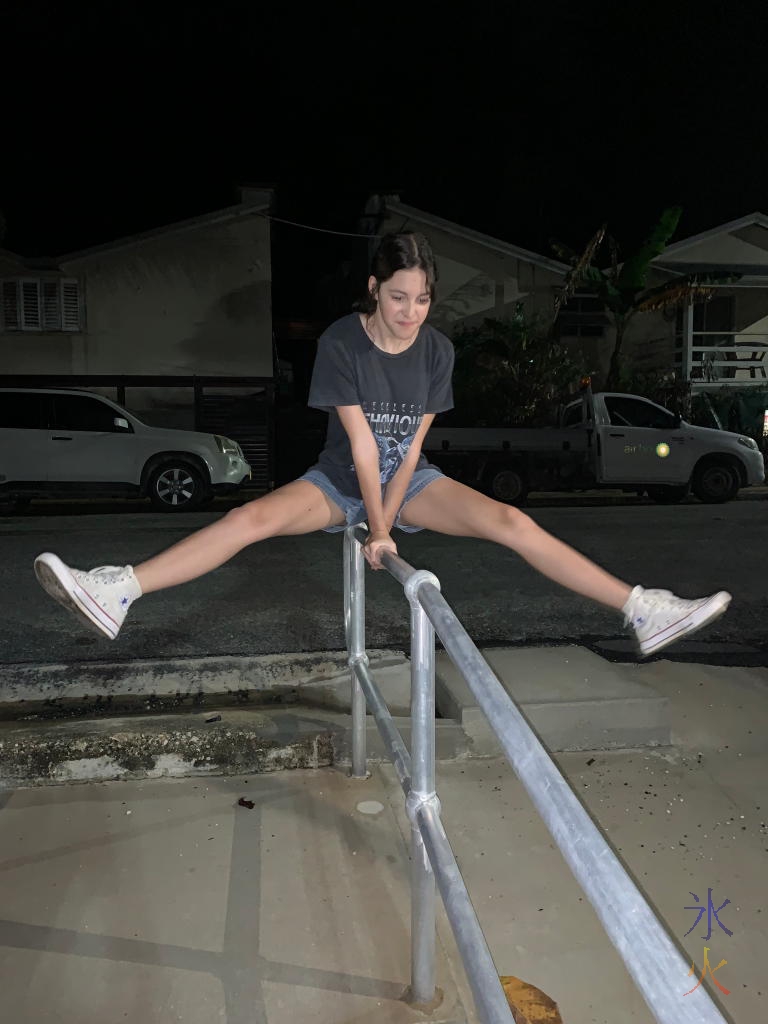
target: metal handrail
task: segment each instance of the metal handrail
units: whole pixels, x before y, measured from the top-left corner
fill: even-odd
[[[697,365],[707,362],[711,365],[722,366],[732,369],[747,370],[759,369],[763,370],[765,351],[768,346],[768,333],[752,333],[745,331],[693,331],[691,337],[691,348],[692,362]],[[734,343],[728,344],[707,343],[706,340],[696,343],[697,339],[706,339],[710,337],[717,339],[732,338]],[[715,355],[726,354],[726,360],[714,359]],[[745,356],[751,350],[752,358]],[[706,354],[710,354],[708,360]]]
[[[482,1024],[512,1024],[513,1018],[492,958],[440,818],[440,802],[435,791],[434,637],[438,636],[484,712],[516,774],[520,779],[659,1024],[722,1024],[727,1020],[701,985],[694,999],[683,998],[682,986],[690,975],[689,965],[569,785],[440,592],[439,581],[429,572],[415,569],[397,555],[383,553],[382,566],[403,586],[411,608],[411,752],[410,756],[369,670],[364,637],[364,561],[361,547],[368,535],[362,526],[345,530],[344,553],[345,627],[352,679],[352,776],[366,778],[366,701],[370,708],[406,796],[406,809],[412,828],[412,936],[410,1000],[416,1005],[431,1006],[435,998],[435,878],[459,949]]]

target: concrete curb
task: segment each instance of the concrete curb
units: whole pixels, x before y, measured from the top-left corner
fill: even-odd
[[[331,730],[323,728],[311,730],[293,729],[290,736],[266,715],[246,711],[237,719],[217,714],[218,722],[206,724],[206,716],[163,716],[152,719],[117,719],[46,723],[4,723],[0,730],[0,778],[6,786],[39,783],[146,778],[273,771],[282,768],[329,766],[333,760]]]
[[[350,675],[346,651],[267,655],[168,659],[162,661],[146,659],[123,662],[86,662],[63,664],[40,664],[18,663],[0,665],[0,713],[21,702],[44,702],[50,710],[58,702],[80,701],[79,714],[89,710],[102,711],[105,701],[118,711],[121,701],[148,699],[156,708],[165,701],[168,708],[199,705],[214,695],[227,696],[236,702],[269,703],[301,703],[344,710],[350,707]],[[402,652],[391,650],[369,651],[371,669],[381,678],[394,714],[409,714],[410,696],[399,683],[407,674],[409,662]],[[122,710],[137,710],[127,704]]]
[[[0,722],[0,788],[83,781],[262,773],[287,769],[347,766],[351,764],[351,720],[344,714],[299,707],[289,710],[256,710],[243,708],[151,717],[117,718],[38,722]],[[468,755],[468,745],[463,731],[456,721],[436,722],[436,756],[441,760],[454,760]],[[389,760],[374,722],[369,719],[366,734],[369,764],[377,764]],[[394,722],[408,747],[411,741],[409,718],[395,717]]]
[[[493,649],[482,651],[498,680],[518,705],[532,727],[550,750],[557,752],[573,750],[600,750],[671,745],[668,700],[635,679],[631,668],[612,664],[591,651],[574,645],[557,647]],[[442,714],[457,721],[465,731],[476,756],[497,756],[502,751],[497,739],[469,686],[444,652],[439,652],[436,661],[436,703]]]
[[[267,772],[287,768],[347,765],[351,762],[350,674],[344,651],[303,654],[67,665],[9,665],[0,670],[0,786],[66,781]],[[671,742],[667,699],[638,681],[635,668],[613,664],[582,646],[491,649],[483,652],[498,679],[551,752],[668,746]],[[500,744],[471,691],[444,651],[438,651],[436,662],[436,757],[441,760],[499,755]],[[371,671],[407,746],[410,750],[410,664],[401,652],[370,651]],[[367,716],[367,752],[372,764],[389,759],[371,715]]]

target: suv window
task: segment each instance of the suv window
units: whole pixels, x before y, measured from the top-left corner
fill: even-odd
[[[118,413],[111,407],[95,398],[76,395],[54,395],[55,429],[59,430],[109,432],[116,432],[114,420]]]
[[[45,429],[48,425],[45,413],[47,404],[47,396],[31,391],[29,392],[0,392],[0,428],[33,429]]]
[[[630,426],[670,430],[675,428],[675,418],[672,414],[649,403],[634,398],[611,396],[606,396],[605,402],[609,415],[611,424],[619,426]]]

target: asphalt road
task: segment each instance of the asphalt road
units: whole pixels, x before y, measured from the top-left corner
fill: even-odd
[[[251,547],[209,576],[141,600],[135,605],[118,640],[112,643],[84,630],[40,590],[31,571],[34,555],[51,549],[78,568],[139,562],[221,515],[217,512],[172,517],[155,513],[63,516],[25,516],[0,519],[0,589],[3,615],[0,619],[0,657],[4,663],[58,663],[334,650],[343,649],[341,535],[315,534],[299,538],[273,539]],[[736,663],[768,664],[768,631],[766,599],[768,507],[763,500],[710,506],[695,504],[673,507],[646,505],[600,508],[534,508],[528,512],[541,525],[629,582],[671,589],[683,596],[699,596],[724,587],[735,595],[728,614],[704,634],[672,650],[687,660],[712,660],[712,652]],[[443,592],[478,645],[547,644],[565,642],[608,646],[620,658],[629,648],[619,615],[564,590],[537,574],[512,552],[488,543],[426,533],[398,536],[399,551],[412,565],[433,570],[441,580]],[[367,640],[369,647],[408,649],[408,609],[400,587],[385,572],[367,573]]]

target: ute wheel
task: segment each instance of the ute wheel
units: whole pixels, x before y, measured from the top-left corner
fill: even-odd
[[[740,484],[738,473],[726,462],[710,462],[696,468],[691,483],[693,492],[698,499],[705,503],[724,503],[733,499],[739,490]]]
[[[514,467],[504,466],[490,467],[486,475],[487,488],[489,495],[498,501],[513,505],[519,506],[524,504],[529,490],[528,482],[522,472]]]

